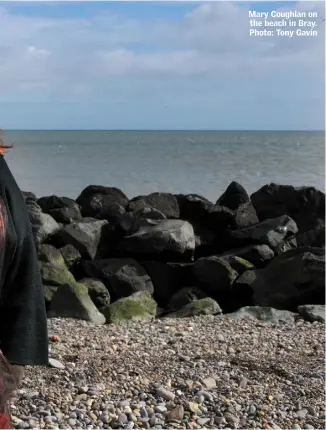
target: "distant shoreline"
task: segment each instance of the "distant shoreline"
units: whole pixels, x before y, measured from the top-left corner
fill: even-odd
[[[265,129],[257,130],[232,130],[198,129],[168,129],[164,130],[160,129],[7,129],[5,133],[14,132],[75,132],[127,132],[125,133],[134,132],[143,132],[168,133],[188,132],[195,133],[197,132],[202,133],[210,132],[219,133],[325,133],[325,130],[269,130]]]

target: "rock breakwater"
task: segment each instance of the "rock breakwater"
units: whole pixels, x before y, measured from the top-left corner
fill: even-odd
[[[287,185],[268,184],[249,196],[240,184],[233,181],[215,203],[195,194],[181,195],[159,192],[130,199],[118,188],[90,185],[74,200],[66,197],[48,196],[38,198],[30,192],[23,193],[29,211],[39,258],[48,316],[84,319],[98,324],[113,323],[170,316],[177,317],[213,314],[233,314],[241,309],[264,319],[278,311],[278,318],[311,318],[312,313],[318,319],[323,312],[323,308],[314,307],[307,310],[306,305],[325,305],[325,194],[312,187],[297,188]]]

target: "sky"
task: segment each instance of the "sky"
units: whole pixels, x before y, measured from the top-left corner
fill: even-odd
[[[233,2],[229,1],[201,2],[48,2],[6,2],[0,0],[0,129],[145,129],[254,130],[322,130],[325,124],[325,6],[323,2]],[[265,11],[316,11],[318,15],[318,37],[249,37],[248,10]]]

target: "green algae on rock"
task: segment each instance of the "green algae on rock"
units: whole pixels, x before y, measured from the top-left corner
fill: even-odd
[[[100,325],[105,323],[105,316],[99,312],[88,294],[88,288],[84,285],[76,282],[73,284],[60,286],[54,295],[49,309],[48,316],[49,318],[54,317],[69,318],[82,319]]]
[[[63,257],[60,251],[55,248],[54,246],[47,244],[41,244],[39,248],[38,253],[38,257],[39,261],[46,263],[49,263],[55,266],[65,267],[65,262]]]
[[[61,286],[66,285],[72,284],[76,282],[73,275],[69,271],[64,264],[62,266],[58,265],[54,265],[50,263],[41,262],[41,272],[42,280],[44,284]]]
[[[156,313],[157,305],[151,295],[147,292],[142,291],[133,294],[128,297],[122,298],[116,301],[110,305],[103,308],[102,311],[105,316],[108,323],[119,324],[124,322],[140,320],[146,320],[150,319],[155,318]]]

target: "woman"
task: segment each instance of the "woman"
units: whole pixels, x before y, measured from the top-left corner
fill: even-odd
[[[0,134],[0,349],[10,364],[18,383],[20,382],[24,365],[48,365],[48,346],[47,323],[43,290],[32,232],[27,209],[22,195],[4,159],[4,154],[8,146],[4,146]]]

